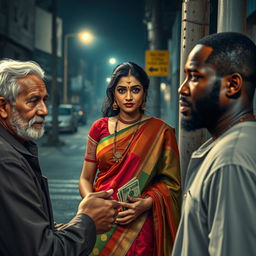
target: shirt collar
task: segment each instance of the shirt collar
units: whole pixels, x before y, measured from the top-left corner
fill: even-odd
[[[193,152],[192,157],[195,158],[200,158],[202,157],[210,151],[218,142],[222,140],[223,137],[227,136],[227,135],[235,130],[239,129],[242,126],[253,125],[256,123],[254,122],[241,122],[243,123],[239,123],[233,126],[229,129],[227,130],[220,136],[216,139],[214,140],[211,138],[209,139],[204,143],[195,151]]]
[[[0,136],[4,138],[11,146],[21,153],[27,155],[35,157],[37,157],[38,153],[36,144],[34,142],[30,141],[25,141],[24,144],[21,143],[1,125],[0,126]]]

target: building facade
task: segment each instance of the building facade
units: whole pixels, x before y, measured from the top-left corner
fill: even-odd
[[[35,0],[15,0],[17,1],[0,0],[0,58],[12,58],[22,60],[27,60],[32,58],[34,49],[35,31],[35,22],[34,24],[35,16]]]

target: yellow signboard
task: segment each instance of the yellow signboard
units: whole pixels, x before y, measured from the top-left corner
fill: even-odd
[[[170,71],[169,51],[167,50],[147,50],[146,52],[145,61],[146,65],[145,69],[148,75],[151,76],[168,76]]]

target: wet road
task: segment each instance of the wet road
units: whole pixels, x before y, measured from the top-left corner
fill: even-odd
[[[47,134],[38,142],[40,164],[44,175],[48,178],[50,193],[50,195],[52,202],[54,218],[57,223],[67,223],[76,213],[78,205],[81,199],[78,189],[78,181],[80,176],[88,133],[90,124],[84,126],[80,126],[77,133],[72,134],[66,133],[59,136],[60,140],[66,144],[60,147],[55,147],[43,146],[43,142],[47,140]]]

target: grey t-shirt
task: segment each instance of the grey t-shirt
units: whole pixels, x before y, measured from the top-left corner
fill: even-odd
[[[256,213],[256,122],[243,122],[231,128],[215,141],[209,140],[196,151],[193,154],[188,168],[187,177],[185,182],[182,215],[173,250],[173,256],[201,256],[212,255],[216,256],[221,255],[230,256],[249,256],[256,255],[256,223],[255,219]]]

